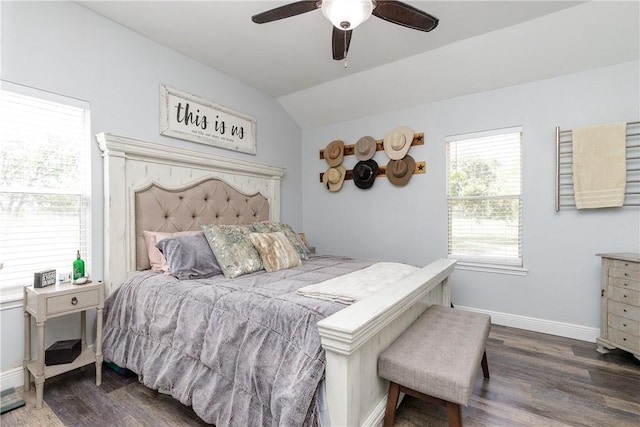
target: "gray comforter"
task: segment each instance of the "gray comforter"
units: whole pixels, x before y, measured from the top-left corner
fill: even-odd
[[[104,359],[141,375],[144,386],[168,391],[185,405],[190,405],[203,420],[218,426],[298,426],[315,424],[314,400],[318,384],[324,375],[325,358],[316,324],[320,320],[345,307],[345,305],[296,295],[295,291],[303,286],[319,282],[369,266],[374,261],[358,261],[340,257],[314,256],[297,267],[272,273],[259,272],[228,280],[221,275],[205,280],[180,281],[170,276],[148,271],[136,273],[106,300],[103,346]]]

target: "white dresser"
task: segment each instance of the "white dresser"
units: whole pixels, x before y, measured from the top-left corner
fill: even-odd
[[[632,353],[640,360],[640,253],[602,253],[597,255],[602,258],[601,283],[601,335],[597,340],[597,350],[602,353],[607,353],[610,349],[619,348]]]

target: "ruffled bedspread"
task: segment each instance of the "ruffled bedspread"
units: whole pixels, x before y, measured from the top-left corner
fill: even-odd
[[[324,374],[325,358],[316,324],[320,320],[344,308],[344,304],[296,295],[297,288],[320,282],[370,266],[373,262],[340,257],[314,256],[297,267],[272,273],[259,272],[228,280],[221,275],[205,280],[180,281],[170,276],[148,271],[136,273],[106,300],[103,351],[105,359],[140,375],[145,386],[154,389],[168,391],[183,404],[192,406],[196,414],[205,421],[219,426],[299,426],[316,424],[314,399],[318,385]]]

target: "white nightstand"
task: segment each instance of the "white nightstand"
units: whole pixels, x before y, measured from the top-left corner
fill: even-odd
[[[28,391],[30,387],[30,376],[33,375],[36,388],[36,409],[42,408],[44,385],[46,379],[95,362],[96,366],[96,385],[101,385],[102,347],[102,318],[104,303],[104,287],[102,282],[95,282],[82,285],[73,285],[69,283],[60,283],[42,288],[24,287],[24,390]],[[81,353],[73,362],[64,364],[45,366],[45,339],[44,332],[45,322],[51,318],[71,314],[81,311]],[[97,335],[95,341],[95,352],[86,346],[86,310],[97,309]],[[37,339],[38,355],[36,360],[31,361],[31,319],[33,315],[37,326],[38,341]]]

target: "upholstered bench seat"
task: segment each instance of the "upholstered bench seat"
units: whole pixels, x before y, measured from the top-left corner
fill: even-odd
[[[461,416],[460,405],[467,405],[472,392],[475,380],[480,366],[482,366],[485,378],[489,378],[485,349],[491,325],[490,316],[441,306],[434,305],[429,308],[378,357],[378,373],[380,377],[390,381],[389,397],[385,419],[385,425],[392,425],[399,392],[404,392],[419,398],[435,402],[447,407],[450,425],[461,425]]]

